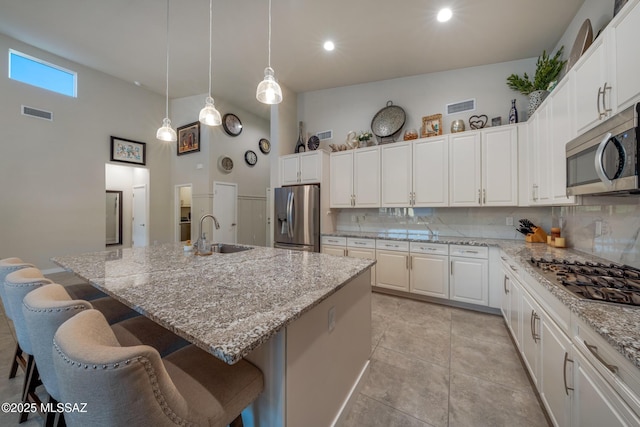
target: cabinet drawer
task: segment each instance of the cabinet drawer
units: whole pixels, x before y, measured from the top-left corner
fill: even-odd
[[[349,238],[347,238],[347,246],[353,248],[368,248],[375,249],[376,245],[376,241],[373,239],[350,238]]]
[[[414,242],[410,242],[410,252],[413,253],[431,254],[436,255],[449,255],[449,248],[448,244],[426,243]]]
[[[321,243],[324,245],[339,245],[346,246],[347,239],[346,237],[334,236],[322,236],[321,239]]]
[[[409,242],[407,241],[380,240],[376,240],[376,249],[380,249],[392,251],[398,251],[409,252]]]
[[[459,245],[449,245],[449,254],[452,256],[456,256],[472,258],[488,259],[488,248],[486,247],[475,246]]]

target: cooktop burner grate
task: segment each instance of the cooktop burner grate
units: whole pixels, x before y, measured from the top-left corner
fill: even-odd
[[[640,269],[625,265],[585,262],[538,258],[532,257],[530,261],[532,265],[542,270],[544,275],[552,278],[566,289],[579,297],[592,300],[634,306],[640,306]]]

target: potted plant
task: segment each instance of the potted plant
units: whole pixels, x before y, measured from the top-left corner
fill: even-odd
[[[530,117],[544,100],[548,94],[548,89],[551,84],[556,81],[566,62],[561,59],[564,46],[557,51],[553,57],[548,56],[545,50],[539,58],[536,65],[536,71],[532,82],[526,72],[521,76],[512,73],[507,79],[507,85],[513,90],[518,91],[524,95],[529,96],[529,104],[528,115]]]

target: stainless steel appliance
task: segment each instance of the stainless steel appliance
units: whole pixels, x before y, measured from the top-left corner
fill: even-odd
[[[300,185],[278,188],[274,191],[274,247],[278,248],[298,250],[310,252],[320,252],[320,187],[316,185]]]
[[[556,283],[575,295],[582,298],[598,301],[622,304],[632,306],[640,306],[640,269],[624,265],[560,260],[554,259],[550,260],[532,257],[530,261],[534,266],[540,269],[540,273],[552,282]]]
[[[567,195],[621,194],[640,193],[638,178],[638,114],[640,110],[640,103],[624,110],[570,142],[566,146],[567,182]]]

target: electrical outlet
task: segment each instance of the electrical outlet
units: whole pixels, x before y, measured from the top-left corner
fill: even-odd
[[[357,222],[357,216],[355,215],[351,215],[351,222]]]
[[[333,306],[329,309],[328,314],[328,331],[331,332],[335,329],[335,322],[336,324],[335,315],[335,306]]]
[[[506,225],[509,226],[513,226],[513,217],[506,217]]]

